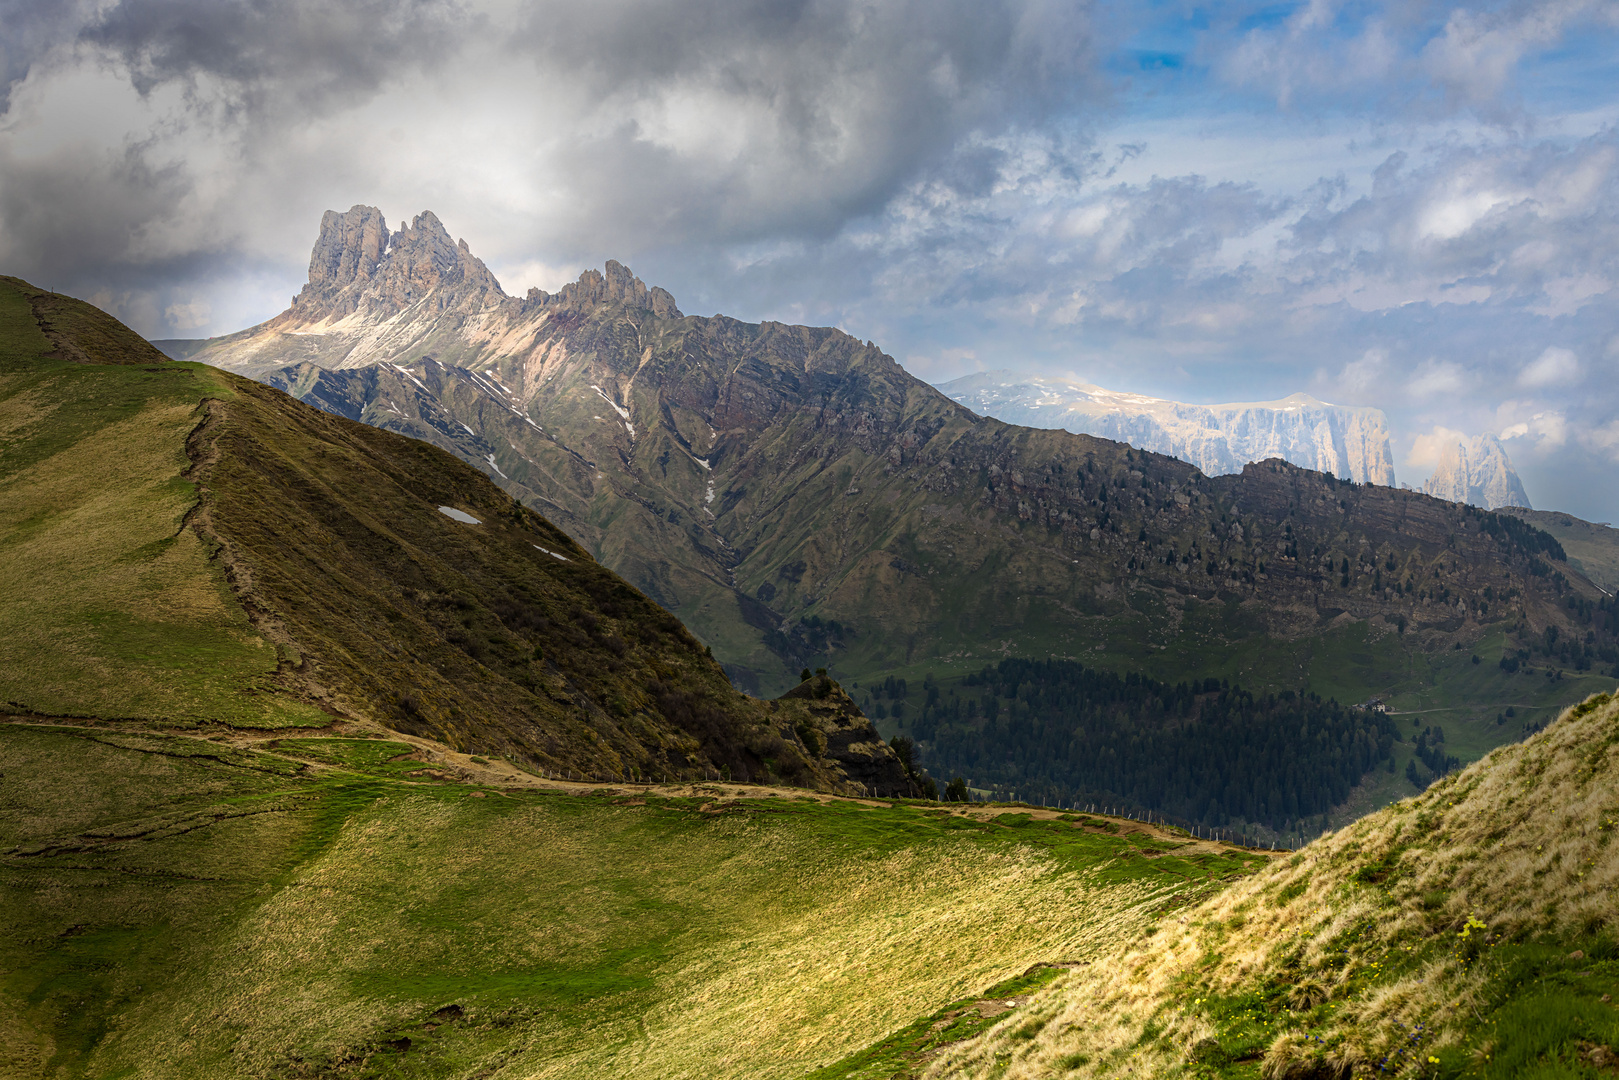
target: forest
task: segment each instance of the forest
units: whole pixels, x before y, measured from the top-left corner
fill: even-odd
[[[1332,808],[1373,767],[1392,767],[1396,725],[1384,714],[1290,691],[1260,696],[1217,679],[1175,683],[1094,669],[1073,661],[1010,659],[967,676],[964,685],[947,693],[929,678],[921,709],[901,705],[908,687],[894,680],[870,686],[878,715],[892,715],[915,744],[918,762],[937,776],[965,776],[973,788],[1034,802],[1072,805],[1099,804],[1127,810],[1153,811],[1183,823],[1217,827],[1239,822],[1259,823],[1280,831]]]

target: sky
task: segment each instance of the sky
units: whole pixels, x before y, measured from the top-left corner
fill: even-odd
[[[1005,367],[1188,401],[1265,400],[1300,391],[1389,414],[1400,481],[1421,485],[1445,439],[1487,433],[1502,437],[1535,506],[1619,522],[1619,0],[1498,3],[1094,3],[1051,0],[490,0],[0,0],[0,271],[97,302],[149,337],[198,337],[234,331],[279,313],[303,282],[322,211],[374,204],[392,225],[431,209],[515,292],[559,286],[614,257],[692,312],[837,326],[877,344],[927,381]]]

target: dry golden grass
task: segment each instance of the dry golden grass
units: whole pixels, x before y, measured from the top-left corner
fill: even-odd
[[[940,1058],[927,1075],[1024,1078],[1170,1075],[1195,1072],[1193,1048],[1232,1021],[1216,1004],[1268,998],[1291,1004],[1253,1012],[1267,1077],[1306,1075],[1311,1067],[1368,1067],[1386,1059],[1422,1024],[1426,1052],[1438,1053],[1477,1034],[1481,989],[1491,976],[1490,944],[1550,936],[1564,940],[1593,933],[1614,922],[1619,849],[1609,842],[1619,816],[1619,702],[1600,694],[1527,742],[1499,749],[1466,771],[1306,847],[1301,853],[1135,938],[1109,960],[1060,978],[1020,1015]]]

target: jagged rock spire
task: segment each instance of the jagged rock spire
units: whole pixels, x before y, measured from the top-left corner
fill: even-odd
[[[387,316],[424,301],[433,310],[470,312],[507,298],[496,277],[471,252],[465,241],[454,241],[435,214],[429,211],[417,215],[410,224],[390,234],[380,210],[358,204],[345,213],[326,212],[312,253],[309,280],[288,311],[272,322],[278,327],[341,319],[360,310]]]
[[[658,286],[650,289],[627,268],[615,260],[608,260],[604,273],[592,269],[583,272],[577,282],[565,286],[556,297],[559,306],[571,308],[582,308],[611,303],[621,303],[630,307],[652,310],[659,318],[683,318],[672,295]],[[542,293],[537,293],[538,298],[548,298]]]
[[[318,237],[311,256],[308,279],[310,285],[328,288],[339,288],[370,279],[388,246],[389,232],[378,208],[358,205],[343,214],[329,210],[323,216]]]

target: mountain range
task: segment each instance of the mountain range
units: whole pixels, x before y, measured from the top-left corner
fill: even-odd
[[[256,368],[264,381],[165,358],[103,311],[0,278],[0,1075],[22,1077],[1604,1076],[1619,1045],[1619,963],[1609,934],[1618,706],[1607,692],[1522,729],[1506,719],[1593,685],[1611,691],[1618,607],[1582,568],[1610,570],[1611,529],[1530,512],[1497,513],[1268,461],[1213,479],[1168,456],[1065,431],[1034,431],[974,415],[913,379],[876,348],[827,330],[692,319],[611,263],[564,298],[492,294],[462,245],[440,244],[419,218],[403,242],[363,213],[321,264],[336,268],[291,321],[249,343],[263,359],[302,346],[325,362],[365,353],[367,339],[451,345],[520,324],[535,329],[526,352]],[[778,663],[808,648],[877,671],[920,655],[938,676],[790,679],[774,701],[736,693],[707,646],[532,504],[546,491],[600,547],[642,572],[651,550],[685,567],[717,566],[779,624],[758,639]],[[1093,781],[1126,799],[1220,800],[1218,823],[1157,821],[1163,811],[940,803],[893,797],[919,793],[912,751],[924,750],[929,723],[995,757],[998,784],[1022,785],[1015,754],[1085,753]],[[1430,788],[1295,852],[1241,848],[1230,802],[1291,794],[1307,766],[1319,795],[1403,763]],[[1290,689],[1425,678],[1470,686],[1498,715],[1478,716],[1404,690],[1421,704],[1389,713]],[[525,496],[501,464],[573,461],[595,495],[530,472]],[[887,702],[921,744],[883,743],[855,696]],[[366,419],[406,416],[455,452],[334,413],[357,406]],[[644,513],[706,511],[706,531],[648,533]],[[295,373],[324,412],[265,383]],[[1450,746],[1500,747],[1463,772]],[[1163,794],[1132,795],[1108,775],[1135,774]],[[1246,662],[1257,695],[1213,669]],[[1039,654],[1087,645],[1084,664]]]
[[[976,415],[907,372],[877,347],[836,330],[683,315],[668,292],[646,286],[614,261],[557,292],[508,297],[484,265],[430,213],[393,232],[372,207],[324,216],[307,284],[284,314],[235,335],[163,348],[258,378],[328,411],[435,443],[477,467],[685,622],[715,653],[738,686],[768,695],[794,684],[799,666],[832,663],[848,678],[931,669],[963,672],[1005,655],[1082,657],[1166,675],[1196,670],[1299,686],[1354,668],[1321,642],[1348,632],[1368,658],[1398,626],[1399,648],[1473,639],[1502,623],[1539,642],[1547,625],[1575,631],[1565,594],[1596,600],[1602,593],[1565,565],[1537,569],[1560,553],[1544,534],[1421,494],[1352,482],[1273,460],[1214,478],[1177,459],[1095,436],[1020,427]],[[1338,692],[1376,693],[1390,678],[1360,667],[1369,677]]]
[[[938,385],[943,393],[976,413],[1029,427],[1058,428],[1123,442],[1189,462],[1210,476],[1241,472],[1246,464],[1274,458],[1354,482],[1395,486],[1393,458],[1387,421],[1380,409],[1329,405],[1302,393],[1271,402],[1197,405],[1110,390],[1073,380],[1003,371],[976,373]]]

